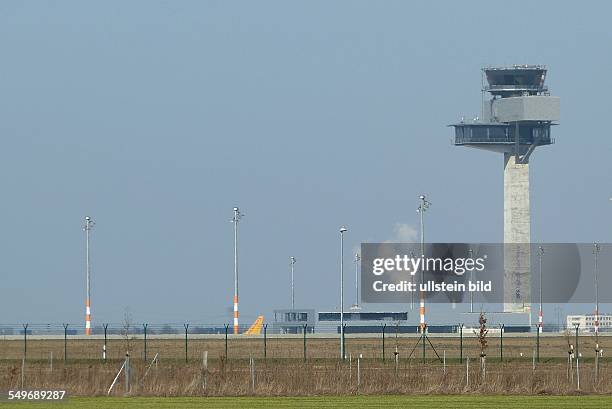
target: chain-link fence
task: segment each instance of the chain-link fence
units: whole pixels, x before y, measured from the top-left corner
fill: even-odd
[[[149,359],[157,353],[163,359],[190,361],[200,359],[206,352],[211,359],[245,359],[252,357],[267,359],[325,359],[340,358],[341,350],[340,326],[330,323],[322,332],[312,331],[305,325],[300,334],[281,334],[271,331],[268,324],[264,324],[259,334],[246,335],[243,327],[237,336],[228,324],[210,325],[188,323],[176,324],[106,324],[94,327],[93,336],[84,336],[80,326],[69,324],[41,324],[1,325],[0,359],[57,360],[109,360],[122,359],[128,351],[135,359]],[[421,334],[416,326],[398,322],[366,328],[348,325],[344,327],[344,349],[346,356],[359,354],[368,359],[439,361],[446,359],[462,362],[468,356],[474,357],[483,353],[482,343],[478,339],[478,330],[460,325],[428,326],[426,334]],[[568,354],[581,354],[586,359],[594,359],[595,354],[603,355],[612,345],[612,338],[606,333],[596,334],[582,331],[579,327],[553,329],[550,325],[541,333],[536,326],[516,327],[502,325],[487,327],[485,352],[488,356],[501,362],[505,360],[541,360],[567,358]]]
[[[183,323],[166,323],[162,324],[150,323],[105,323],[93,325],[91,331],[92,335],[149,335],[178,335],[186,333],[196,335],[216,335],[233,334],[233,326],[228,323],[220,323],[212,324],[192,322]],[[16,324],[0,324],[0,337],[27,335],[38,336],[67,335],[72,336],[85,335],[85,328],[83,324],[69,323],[18,323]],[[362,324],[345,323],[345,334],[354,334],[379,335],[383,332],[407,334],[417,334],[421,333],[419,324],[411,324],[400,321],[390,321],[377,324],[360,325]],[[277,334],[300,334],[306,332],[316,334],[340,334],[340,326],[339,322],[318,322],[314,324],[302,324],[296,323],[292,328],[288,329],[273,323],[263,323],[260,332],[265,332],[270,335]],[[478,326],[469,327],[460,323],[427,325],[427,333],[432,334],[459,334],[462,328],[468,331]],[[538,330],[538,325],[505,325],[500,323],[489,326],[490,332],[500,332],[502,327],[504,333],[534,333]],[[575,331],[576,326],[552,325],[542,326],[541,332],[548,334],[563,334],[567,331]],[[238,333],[243,334],[249,329],[251,325],[240,325]],[[579,328],[580,333],[594,333],[593,328]],[[609,328],[600,328],[601,333],[608,332]]]

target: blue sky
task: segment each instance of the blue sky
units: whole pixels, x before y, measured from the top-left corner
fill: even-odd
[[[497,242],[502,240],[502,155],[451,146],[449,123],[479,114],[480,69],[483,65],[546,64],[549,68],[547,82],[552,93],[562,98],[562,121],[553,131],[557,144],[537,150],[531,160],[532,241],[553,242],[612,241],[612,141],[608,128],[612,64],[609,2],[595,2],[574,7],[563,3],[356,1],[220,1],[40,2],[4,1],[0,3],[0,115],[2,194],[0,322],[81,322],[84,318],[84,236],[81,226],[85,214],[97,221],[92,237],[93,285],[93,321],[119,322],[128,307],[135,321],[165,322],[170,321],[224,322],[232,301],[232,207],[238,205],[246,215],[241,225],[241,313],[245,322],[289,304],[289,256],[296,256],[296,305],[324,310],[337,307],[338,226],[348,224],[347,248],[352,251],[363,241],[389,241],[417,226],[417,195],[426,193],[433,204],[428,214],[428,241]],[[347,296],[352,303],[352,282],[347,278]]]

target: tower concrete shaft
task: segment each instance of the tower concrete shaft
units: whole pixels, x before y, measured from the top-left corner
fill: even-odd
[[[530,266],[531,262],[530,245],[530,203],[529,180],[529,163],[517,163],[515,154],[509,153],[504,153],[504,283],[504,300],[513,302],[504,302],[504,312],[529,312],[531,308],[531,293]]]

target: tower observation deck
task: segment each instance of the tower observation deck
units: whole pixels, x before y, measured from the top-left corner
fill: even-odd
[[[491,99],[483,102],[482,119],[452,124],[455,129],[455,145],[466,146],[519,155],[520,161],[526,163],[535,147],[554,143],[551,133],[551,126],[559,120],[560,104],[559,98],[550,95],[547,87],[544,83],[547,71],[545,67],[537,65],[519,65],[505,68],[483,68],[483,74],[487,82],[482,91],[491,93]]]
[[[551,127],[560,119],[560,98],[550,95],[545,82],[547,71],[546,66],[536,65],[516,65],[507,67],[491,67],[483,68],[483,102],[481,118],[452,124],[455,131],[454,144],[502,153],[504,157],[504,244],[512,244],[504,249],[504,312],[530,312],[531,295],[530,250],[529,160],[536,147],[553,144],[554,140],[551,136]],[[491,99],[484,101],[484,92],[490,93]]]

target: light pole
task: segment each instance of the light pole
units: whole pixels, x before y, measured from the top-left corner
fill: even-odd
[[[234,317],[233,321],[234,327],[234,334],[239,334],[239,323],[238,300],[238,224],[240,220],[244,215],[240,212],[238,207],[234,207],[233,210],[234,214],[232,219],[230,220],[234,225],[234,294],[233,303]]]
[[[343,239],[344,233],[349,230],[344,226],[342,226],[339,231],[340,231],[340,339],[341,359],[344,360],[345,358],[344,343],[344,320],[343,313],[344,315],[343,303],[344,299],[343,288]]]
[[[417,209],[417,213],[419,213],[420,217],[421,255],[424,259],[425,255],[425,251],[424,246],[425,241],[424,220],[424,214],[427,210],[431,204],[431,202],[427,201],[425,195],[419,195],[420,203]],[[421,289],[420,294],[420,325],[421,333],[424,334],[426,329],[425,318],[425,295],[423,289]],[[421,285],[425,284],[424,283],[424,271],[421,267]]]
[[[599,330],[599,314],[598,291],[598,254],[600,250],[600,245],[597,243],[593,244],[594,263],[594,267],[595,289],[595,302],[596,306],[595,311],[595,333],[598,334]]]
[[[93,220],[89,216],[85,216],[85,224],[83,228],[86,234],[86,309],[85,332],[86,336],[91,334],[91,296],[90,285],[91,281],[90,277],[91,273],[90,262],[90,232],[95,224]]]
[[[543,332],[543,311],[542,294],[543,290],[542,285],[542,260],[544,253],[544,248],[541,246],[538,247],[539,265],[539,304],[538,327],[538,332],[541,333]]]
[[[291,309],[293,310],[295,309],[294,288],[294,265],[296,262],[296,258],[292,256],[291,258],[290,256],[291,276]]]
[[[359,263],[361,259],[359,253],[357,252],[356,251],[354,259],[355,267],[355,302],[353,306],[352,305],[352,309],[357,310],[360,308],[359,305]]]

